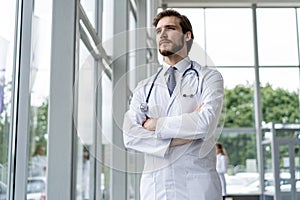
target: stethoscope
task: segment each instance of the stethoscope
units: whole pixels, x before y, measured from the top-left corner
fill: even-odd
[[[191,66],[187,69],[184,72],[181,78],[180,93],[181,93],[183,97],[193,97],[198,93],[199,81],[199,75],[198,71],[194,68],[193,63],[193,61],[191,61]],[[182,94],[182,84],[184,79],[188,74],[188,72],[192,72],[196,74],[197,82],[197,87],[194,93],[190,94]],[[155,83],[158,77],[158,76],[161,72],[163,68],[161,68],[157,73],[154,78],[147,96],[146,101],[146,102],[140,104],[140,110],[145,113],[148,112],[149,108],[148,104],[151,93],[153,89]]]

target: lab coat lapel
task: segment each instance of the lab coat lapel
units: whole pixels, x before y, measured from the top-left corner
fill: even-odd
[[[158,78],[157,81],[158,86],[157,84],[158,88],[159,86],[159,97],[160,95],[163,99],[161,100],[166,103],[164,103],[165,108],[169,105],[170,97],[168,89],[165,78],[163,74],[164,73],[161,73]],[[174,92],[176,88],[177,87],[175,87]],[[166,112],[167,114],[167,109]]]
[[[171,109],[174,104],[176,98],[179,97],[180,93],[180,82],[176,83],[176,86],[169,100],[169,102],[167,108],[167,115],[169,116],[172,110],[173,109]]]
[[[164,107],[165,105],[166,111],[165,109],[165,114],[168,116],[172,110],[172,106],[174,101],[176,97],[179,92],[179,84],[176,84],[176,86],[171,97],[170,97],[166,81],[164,76],[163,73],[161,73],[158,78],[157,81],[158,86],[160,89],[160,95],[163,99],[163,102],[165,102]]]

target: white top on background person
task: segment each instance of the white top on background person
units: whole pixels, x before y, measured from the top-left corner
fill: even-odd
[[[141,200],[221,200],[221,185],[216,169],[216,161],[214,133],[220,116],[224,92],[222,76],[218,71],[200,66],[197,62],[193,62],[193,67],[197,72],[191,70],[190,74],[186,79],[182,79],[183,73],[190,68],[192,63],[188,56],[192,43],[193,37],[192,26],[186,17],[173,10],[165,10],[158,14],[154,19],[153,25],[155,26],[157,43],[160,52],[164,57],[163,65],[156,74],[140,82],[134,91],[130,107],[124,117],[123,130],[124,144],[128,148],[145,153],[145,162],[140,186]],[[176,87],[170,97],[166,82],[169,76],[167,71],[170,66],[175,67]],[[189,85],[192,91],[197,91],[192,95],[182,95],[189,91]],[[146,104],[148,109],[142,109]],[[151,96],[148,95],[151,87]]]
[[[47,162],[47,158],[45,154],[46,151],[44,146],[42,145],[38,145],[36,148],[35,152],[34,152],[33,156],[30,161],[29,172],[29,176],[46,176]]]
[[[228,162],[228,158],[223,148],[223,145],[220,143],[216,143],[216,157],[217,155],[216,169],[219,175],[222,187],[222,196],[226,196],[227,195],[226,188],[226,182],[225,175],[227,172]]]

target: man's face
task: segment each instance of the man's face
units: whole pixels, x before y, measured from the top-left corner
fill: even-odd
[[[180,24],[180,20],[176,17],[172,16],[168,17],[163,17],[158,23],[156,27],[156,40],[159,51],[163,56],[169,56],[181,50],[185,45],[184,35],[181,28]]]

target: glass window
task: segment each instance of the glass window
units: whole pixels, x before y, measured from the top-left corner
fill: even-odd
[[[43,193],[45,196],[45,187],[41,189],[42,185],[36,183],[46,184],[46,173],[48,164],[47,161],[47,154],[48,118],[48,100],[49,94],[50,72],[51,42],[51,34],[52,4],[51,0],[46,1],[36,0],[34,6],[34,11],[32,19],[31,53],[30,80],[31,103],[30,108],[30,137],[29,150],[28,183],[28,192],[27,197],[30,198],[31,193],[35,190],[40,189],[42,190],[35,193]]]
[[[34,4],[34,10],[32,18],[31,52],[30,80],[30,84],[29,88],[30,92],[30,116],[29,120],[30,126],[29,151],[28,171],[27,196],[29,200],[33,195],[45,198],[46,192],[46,177],[48,164],[47,159],[47,151],[48,123],[48,104],[50,76],[51,41],[51,34],[52,4],[52,0],[44,1],[37,0]]]
[[[113,6],[114,1],[108,0],[103,0],[103,18],[102,23],[103,21],[102,30],[102,40],[100,41],[103,41],[102,44],[108,55],[112,55],[113,46],[113,22],[114,24],[113,17]]]
[[[254,114],[253,97],[254,75],[254,68],[218,68],[222,75],[224,80],[225,91],[225,95],[223,107],[222,116],[223,116],[220,121],[220,126],[224,126],[225,128],[236,127],[254,127]]]
[[[299,68],[291,68],[283,67],[281,68],[260,68],[260,74],[262,101],[263,121],[266,123],[272,122],[277,123],[294,123],[299,122],[299,98],[298,94],[299,88]]]
[[[16,8],[17,0],[12,0],[10,1],[0,1],[0,66],[0,198],[2,197],[5,199],[8,192],[8,172],[9,148],[10,136],[11,138],[10,127],[11,112],[12,102],[12,81],[13,73],[14,51],[15,42],[14,40],[16,32],[15,31],[15,22]]]
[[[183,15],[187,16],[191,23],[193,28],[194,39],[192,48],[190,54],[191,59],[195,60],[200,63],[204,65],[206,64],[205,59],[205,54],[202,52],[205,51],[205,35],[204,16],[204,9],[196,8],[182,8],[177,10]],[[201,53],[200,54],[199,49],[201,49]]]
[[[101,189],[103,195],[103,199],[106,200],[110,199],[109,195],[110,193],[110,176],[111,162],[112,140],[112,132],[113,116],[109,113],[112,113],[112,101],[113,103],[112,94],[113,96],[112,91],[113,91],[112,87],[112,83],[110,79],[104,74],[103,74],[101,78],[102,84],[102,118],[101,130],[102,132],[102,160],[101,160],[103,164],[102,172]]]
[[[76,83],[78,94],[76,95],[78,100],[77,105],[77,116],[75,116],[77,135],[78,137],[77,146],[77,198],[78,200],[85,199],[89,199],[90,193],[89,189],[90,179],[90,149],[94,142],[93,138],[94,134],[95,126],[95,91],[94,87],[95,73],[95,64],[93,56],[89,52],[82,41],[80,39],[79,48],[79,69],[76,75]]]
[[[221,143],[225,149],[228,157],[228,166],[226,178],[227,186],[227,194],[239,194],[243,193],[248,194],[259,194],[259,174],[257,169],[256,138],[255,130],[254,105],[253,89],[255,80],[254,73],[254,68],[223,68],[219,67],[218,69],[223,76],[225,89],[225,96],[223,105],[222,116],[218,127],[221,129],[221,134],[216,136],[217,141]]]
[[[94,0],[83,0],[85,1],[80,1],[80,3],[82,6],[87,16],[90,21],[91,24],[95,27],[96,27],[96,22],[95,18],[96,16],[95,12],[96,8],[96,1]]]
[[[207,53],[211,58],[213,63],[218,66],[253,66],[254,62],[253,45],[253,40],[252,9],[205,9],[206,29],[206,39]]]
[[[282,8],[274,9],[267,8],[263,9],[257,9],[258,42],[259,54],[259,62],[261,66],[268,65],[273,65],[277,66],[284,65],[298,65],[297,37],[296,24],[296,20],[295,9],[289,8]]]

